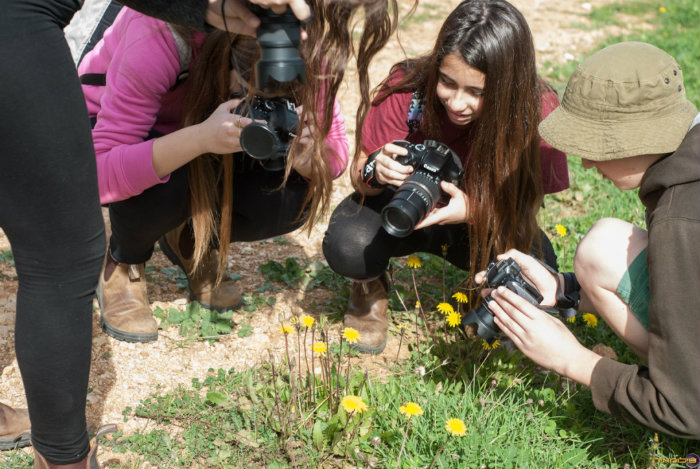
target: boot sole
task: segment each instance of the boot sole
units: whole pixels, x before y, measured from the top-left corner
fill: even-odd
[[[105,321],[103,311],[104,311],[103,306],[101,284],[98,284],[96,294],[100,310],[100,323],[101,327],[106,334],[118,340],[131,343],[144,343],[156,341],[158,338],[158,331],[151,333],[135,333],[123,331],[115,328],[111,326]]]
[[[385,348],[387,344],[387,339],[382,344],[375,346],[364,345],[358,343],[350,344],[350,348],[360,353],[366,354],[377,355],[381,353]]]
[[[218,312],[223,312],[229,310],[234,310],[240,307],[243,303],[242,299],[236,304],[229,306],[213,306],[198,299],[193,293],[189,286],[189,278],[188,281],[188,285],[187,289],[189,293],[189,297],[190,301],[196,301],[203,307],[210,310]],[[158,244],[165,256],[175,265],[181,269],[187,274],[184,267],[175,253],[171,249],[164,236],[163,236],[158,240]]]
[[[0,438],[0,451],[4,451],[13,450],[20,448],[26,447],[31,445],[31,435],[29,431],[27,431],[13,438]]]

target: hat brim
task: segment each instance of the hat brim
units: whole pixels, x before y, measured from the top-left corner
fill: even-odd
[[[698,112],[693,104],[686,100],[682,106],[667,115],[636,121],[614,122],[588,119],[569,112],[563,104],[550,113],[539,125],[540,136],[553,147],[568,154],[594,161],[601,161],[619,159],[640,155],[672,153],[677,149],[686,135],[690,125]]]

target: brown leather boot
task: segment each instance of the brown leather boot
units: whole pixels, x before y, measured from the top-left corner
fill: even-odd
[[[100,469],[101,467],[97,459],[97,453],[99,446],[99,438],[108,433],[113,433],[117,431],[117,426],[113,424],[108,424],[99,428],[95,436],[90,443],[90,450],[86,458],[81,461],[72,464],[64,465],[56,465],[48,462],[41,454],[34,450],[34,469],[68,468],[73,468],[80,469],[84,468],[89,469]]]
[[[162,251],[171,262],[183,269],[187,276],[190,299],[198,302],[207,309],[218,311],[224,311],[237,308],[241,303],[241,293],[231,278],[225,275],[220,283],[216,285],[218,261],[218,250],[210,249],[202,260],[199,268],[195,273],[191,274],[193,263],[192,255],[193,247],[193,242],[184,230],[187,225],[183,224],[160,237],[159,244]]]
[[[30,432],[31,426],[27,409],[16,409],[0,403],[0,450],[11,450],[27,446],[31,444],[31,436]]]
[[[130,342],[144,343],[157,340],[158,334],[158,325],[153,315],[147,293],[145,270],[145,264],[135,265],[119,263],[112,259],[111,255],[107,253],[106,260],[97,290],[97,295],[101,313],[101,321],[102,327],[107,334],[119,340]]]
[[[350,346],[361,353],[377,354],[381,353],[385,347],[387,342],[388,321],[387,312],[389,293],[389,281],[388,276],[385,272],[382,276],[368,282],[355,282],[350,295],[348,309],[344,317],[344,326],[356,329],[360,335],[358,342]]]

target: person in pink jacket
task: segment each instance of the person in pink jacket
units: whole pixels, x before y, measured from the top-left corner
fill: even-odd
[[[100,202],[108,206],[112,233],[98,292],[103,329],[112,337],[134,343],[157,340],[157,324],[152,314],[146,290],[145,267],[157,239],[164,253],[188,275],[190,297],[208,308],[221,311],[238,306],[242,295],[226,272],[229,242],[259,240],[288,233],[312,221],[327,204],[333,180],[343,173],[348,161],[348,149],[343,117],[336,101],[329,113],[323,108],[325,85],[320,77],[323,61],[306,61],[307,84],[293,83],[282,93],[287,101],[278,101],[278,96],[253,89],[258,48],[255,38],[219,31],[208,34],[174,26],[124,7],[96,47],[82,60],[79,71],[89,113],[94,122],[93,137],[97,159]],[[261,124],[247,109],[261,99],[271,102],[295,103],[299,127],[290,131],[287,157],[258,161],[243,151],[240,134],[252,123]]]

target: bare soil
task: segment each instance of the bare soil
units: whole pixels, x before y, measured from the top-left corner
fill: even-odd
[[[279,330],[280,319],[304,314],[322,315],[324,301],[328,301],[335,293],[319,288],[307,293],[284,288],[276,294],[276,305],[260,307],[254,314],[240,311],[233,316],[236,324],[248,324],[253,327],[252,335],[240,338],[235,330],[212,344],[201,341],[185,341],[174,326],[161,331],[157,342],[146,344],[130,344],[110,338],[99,328],[99,312],[95,301],[93,354],[87,410],[88,422],[91,431],[105,423],[118,423],[125,434],[144,429],[150,422],[133,418],[122,424],[122,411],[127,407],[134,408],[153,392],[164,392],[181,385],[190,385],[192,378],[205,378],[208,369],[242,369],[253,367],[272,356],[280,357],[284,349],[284,340]],[[514,4],[523,12],[532,28],[540,71],[545,74],[544,63],[558,64],[577,59],[605,36],[620,31],[606,30],[585,30],[571,25],[588,23],[583,15],[595,7],[613,0],[513,0]],[[305,232],[297,231],[285,236],[286,243],[272,240],[233,244],[229,271],[242,275],[238,283],[242,291],[250,293],[265,282],[257,267],[271,259],[283,263],[288,257],[297,257],[306,262],[314,260],[323,261],[321,243],[327,224],[327,218],[316,224],[309,237]],[[394,41],[377,56],[370,70],[374,85],[385,77],[391,65],[404,57],[429,52],[444,17],[460,2],[456,0],[444,0],[439,2],[422,2],[407,28],[399,32],[400,41]],[[7,262],[1,262],[0,271],[0,401],[15,406],[26,407],[23,387],[14,352],[14,325],[17,284],[15,269]],[[187,292],[176,285],[172,277],[161,273],[162,268],[172,266],[162,253],[156,252],[148,265],[154,266],[148,291],[153,307],[185,309],[187,302]],[[355,111],[359,102],[353,66],[339,95],[352,148],[353,143]],[[397,357],[398,337],[391,335],[387,350],[377,357],[362,360],[361,366],[381,369]],[[333,208],[351,191],[346,174],[336,181]],[[10,250],[8,239],[0,231],[0,252]],[[119,465],[120,455],[109,455],[105,462]],[[406,353],[404,344],[401,355]]]

